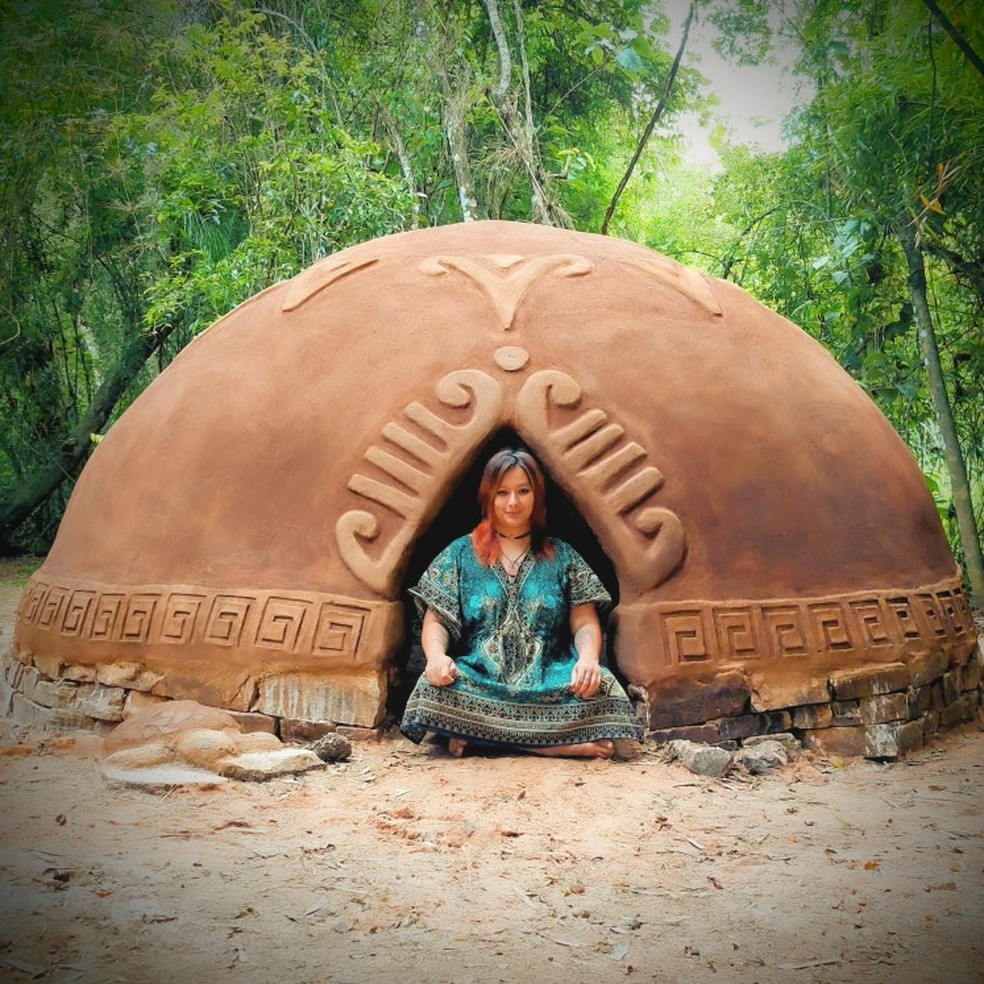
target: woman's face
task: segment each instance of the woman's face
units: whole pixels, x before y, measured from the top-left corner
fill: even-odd
[[[534,495],[532,485],[525,471],[520,466],[514,466],[503,475],[499,485],[493,495],[493,523],[497,532],[509,535],[515,535],[528,532],[531,527],[531,518],[534,506]]]

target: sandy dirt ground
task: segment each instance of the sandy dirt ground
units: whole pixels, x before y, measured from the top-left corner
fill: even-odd
[[[984,982],[984,732],[968,724],[898,763],[846,762],[805,755],[766,777],[698,778],[652,749],[633,762],[590,762],[509,756],[452,758],[438,745],[413,746],[398,737],[356,745],[352,760],[287,780],[146,790],[113,784],[100,773],[100,738],[85,733],[33,734],[0,721],[0,981],[252,984],[361,984],[397,982],[685,982],[893,982]],[[22,568],[0,564],[0,649],[9,646]]]

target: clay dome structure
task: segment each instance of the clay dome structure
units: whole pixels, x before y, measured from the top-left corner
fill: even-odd
[[[606,580],[617,602],[607,625],[608,662],[629,687],[651,732],[726,741],[783,729],[856,754],[893,755],[922,742],[925,733],[976,714],[980,673],[970,609],[926,484],[910,453],[876,406],[818,342],[741,290],[625,240],[495,220],[393,234],[340,252],[249,299],[189,344],[109,430],[80,476],[50,554],[24,590],[6,673],[8,703],[71,720],[115,720],[145,703],[179,697],[265,719],[286,734],[303,722],[374,729],[398,711],[410,647],[407,589],[439,546],[475,524],[477,470],[496,447],[523,444],[538,456],[555,491],[554,531],[576,545]]]

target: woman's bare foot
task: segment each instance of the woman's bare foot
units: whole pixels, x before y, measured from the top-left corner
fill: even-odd
[[[564,745],[529,748],[528,751],[542,756],[553,757],[576,757],[609,759],[613,757],[615,750],[614,742],[608,738],[593,742]]]
[[[467,746],[467,741],[460,738],[450,737],[448,743],[448,750],[452,756],[461,758]]]

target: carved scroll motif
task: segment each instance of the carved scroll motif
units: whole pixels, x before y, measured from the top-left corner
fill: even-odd
[[[362,259],[340,256],[325,259],[309,268],[290,281],[282,307],[283,312],[293,311],[326,287],[348,275],[378,262],[378,258],[366,258]]]
[[[484,257],[488,265],[482,265],[470,258],[461,256],[435,256],[421,262],[420,269],[429,275],[440,276],[455,270],[465,275],[481,288],[493,305],[503,330],[508,331],[513,328],[517,312],[527,295],[539,280],[549,274],[565,277],[578,277],[594,271],[594,264],[585,257],[575,254],[556,254],[528,260],[521,256],[494,254]]]
[[[582,504],[586,512],[595,512],[614,543],[605,545],[617,554],[617,569],[640,592],[663,582],[677,567],[685,554],[685,533],[678,517],[668,509],[646,503],[663,484],[663,476],[648,460],[647,452],[637,443],[626,439],[624,427],[611,421],[608,412],[598,408],[579,409],[582,395],[581,387],[571,376],[556,370],[544,370],[531,375],[517,397],[517,419],[521,430],[538,449],[547,467],[558,477],[566,477],[570,488],[594,493]],[[577,411],[573,419],[559,425],[552,421],[551,407]]]
[[[434,390],[439,404],[449,408],[472,408],[470,419],[459,425],[418,403],[409,403],[398,419],[385,425],[381,436],[411,459],[395,455],[385,447],[371,446],[363,457],[387,476],[385,482],[356,472],[348,482],[348,488],[360,496],[397,514],[403,521],[397,533],[376,557],[366,552],[366,543],[378,540],[382,529],[376,513],[367,509],[349,510],[338,519],[335,532],[341,557],[352,573],[372,589],[387,596],[393,591],[406,550],[419,530],[439,504],[441,490],[452,481],[456,470],[464,467],[477,447],[499,423],[502,406],[502,392],[499,382],[480,370],[469,369],[452,372],[440,380]]]
[[[696,303],[711,315],[722,316],[723,310],[714,292],[710,280],[698,271],[665,258],[655,256],[627,256],[621,261],[650,276]]]

